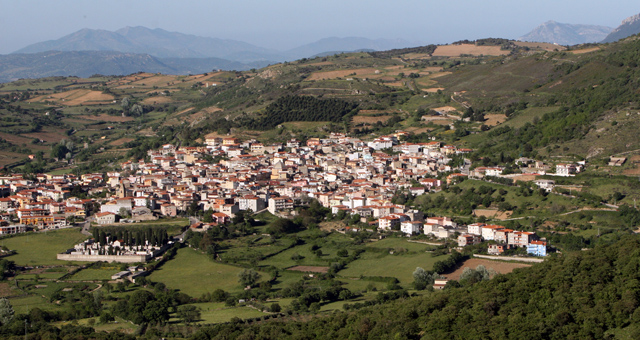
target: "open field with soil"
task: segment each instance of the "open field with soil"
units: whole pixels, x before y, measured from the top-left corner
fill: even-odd
[[[374,124],[378,122],[380,122],[384,123],[389,120],[393,116],[367,116],[357,115],[352,117],[352,123],[356,125],[359,124]]]
[[[310,81],[340,78],[343,78],[351,76],[369,76],[376,75],[375,70],[376,69],[368,68],[366,69],[360,69],[342,70],[322,72],[315,72],[310,75],[306,80]]]
[[[511,52],[507,50],[501,50],[501,46],[478,46],[471,44],[461,44],[459,45],[450,45],[438,46],[436,50],[433,54],[434,57],[439,56],[458,57],[462,55],[472,55],[477,56],[482,55],[495,56],[506,55]]]
[[[58,93],[41,96],[34,98],[33,101],[40,102],[50,102],[61,105],[72,106],[85,105],[108,104],[112,103],[115,98],[111,94],[106,94],[100,91],[94,91],[86,89],[79,89]]]
[[[115,122],[124,122],[133,121],[134,119],[133,117],[129,117],[115,116],[104,114],[100,114],[98,115],[87,115],[77,116],[80,118],[96,121]]]
[[[542,49],[548,51],[552,51],[556,50],[561,51],[566,50],[566,47],[563,46],[550,43],[530,42],[524,42],[518,41],[514,43],[518,46],[533,48],[537,48]]]
[[[485,122],[483,123],[489,126],[495,126],[502,123],[506,121],[507,117],[503,114],[486,114],[485,117]]]
[[[505,212],[501,212],[497,210],[491,209],[476,209],[475,208],[474,213],[477,217],[483,216],[490,219],[504,220],[510,218],[512,212],[509,211]]]
[[[454,271],[450,273],[443,274],[447,279],[454,280],[459,280],[460,276],[464,270],[464,268],[468,268],[475,269],[479,265],[483,265],[489,270],[493,269],[495,271],[500,274],[506,274],[511,272],[517,268],[524,268],[529,267],[532,265],[522,263],[493,261],[489,260],[472,258],[465,261],[459,268]]]

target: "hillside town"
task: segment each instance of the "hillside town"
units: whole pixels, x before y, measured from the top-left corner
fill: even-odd
[[[228,223],[240,211],[262,212],[266,210],[275,215],[292,216],[294,207],[314,198],[334,214],[356,215],[373,230],[402,232],[408,236],[422,234],[438,239],[456,239],[461,247],[486,241],[495,241],[488,250],[493,254],[499,254],[512,247],[525,247],[529,254],[546,256],[546,243],[540,240],[535,233],[512,230],[496,225],[473,224],[466,226],[457,225],[450,217],[425,217],[425,213],[390,201],[398,190],[408,191],[415,196],[441,190],[443,183],[450,184],[464,177],[500,176],[503,168],[478,167],[470,171],[468,165],[453,169],[450,164],[451,158],[471,151],[434,141],[426,143],[402,143],[408,133],[400,131],[392,135],[383,136],[367,142],[342,134],[332,134],[327,138],[310,138],[304,143],[293,138],[286,143],[266,145],[255,140],[240,141],[237,137],[207,138],[203,147],[177,147],[168,143],[157,150],[150,150],[145,160],[123,162],[121,171],[103,174],[59,175],[44,174],[29,178],[19,175],[0,178],[1,186],[0,210],[2,214],[1,234],[25,232],[30,226],[39,229],[58,229],[88,218],[99,225],[150,220],[183,214],[191,207],[212,212],[212,223],[197,223],[191,226],[196,231]],[[79,186],[90,195],[104,198],[80,199],[71,193]],[[540,165],[531,160],[519,160],[526,169]],[[541,187],[547,189],[553,184],[549,180],[537,183]],[[580,167],[557,166],[564,173]]]

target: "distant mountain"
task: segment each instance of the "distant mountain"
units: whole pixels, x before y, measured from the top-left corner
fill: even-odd
[[[290,58],[297,59],[330,53],[332,54],[346,52],[350,52],[360,50],[370,50],[379,51],[403,48],[419,45],[419,43],[412,43],[408,41],[400,39],[372,39],[356,37],[348,37],[344,38],[330,37],[283,52],[286,55]]]
[[[527,34],[519,38],[520,41],[543,42],[564,45],[573,45],[599,42],[610,33],[613,29],[609,27],[592,25],[581,25],[560,23],[553,21],[549,21],[537,27]]]
[[[637,14],[626,19],[603,40],[602,39],[602,43],[607,43],[614,42],[627,37],[640,33],[640,14]]]
[[[83,29],[58,39],[32,44],[13,53],[18,54],[39,53],[49,51],[114,51],[126,53],[147,54],[160,58],[219,58],[239,62],[244,64],[257,62],[261,64],[295,60],[321,54],[347,52],[366,49],[378,51],[409,47],[420,44],[398,39],[373,39],[351,37],[345,38],[327,38],[283,52],[260,47],[244,42],[232,40],[202,37],[157,29],[151,29],[143,27],[126,27],[113,32],[105,30]]]
[[[50,51],[34,54],[20,54],[0,55],[0,82],[6,82],[24,78],[38,78],[52,76],[71,76],[88,77],[95,74],[112,75],[126,75],[138,72],[145,72],[169,74],[194,74],[208,72],[214,69],[235,70],[244,70],[266,66],[264,63],[255,63],[247,64],[216,58],[158,58],[145,54],[126,53],[110,51]]]
[[[83,29],[56,40],[53,40],[32,44],[13,53],[37,53],[55,50],[60,51],[114,51],[130,53],[141,53],[163,58],[214,58],[229,59],[240,62],[249,62],[269,59],[278,61],[284,59],[276,51],[263,48],[240,41],[201,37],[174,32],[170,32],[160,29],[150,29],[143,27],[126,27],[114,32],[103,30]]]

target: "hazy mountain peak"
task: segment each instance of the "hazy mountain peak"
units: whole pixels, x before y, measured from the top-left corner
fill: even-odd
[[[601,40],[611,32],[612,28],[603,26],[591,25],[581,25],[561,23],[551,20],[542,24],[527,34],[517,40],[525,41],[544,42],[562,45],[575,45],[579,44],[597,42]]]
[[[640,14],[636,14],[627,18],[622,21],[621,25],[612,31],[602,42],[607,43],[612,42],[640,33]]]

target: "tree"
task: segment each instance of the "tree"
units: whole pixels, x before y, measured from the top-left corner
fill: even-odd
[[[417,267],[413,273],[414,283],[414,287],[419,290],[423,290],[428,286],[433,284],[435,280],[441,277],[436,273],[427,271],[420,267]]]
[[[199,320],[201,316],[201,310],[197,307],[193,305],[182,305],[177,308],[177,314],[179,318],[183,320],[184,323],[189,324],[191,323]]]
[[[269,310],[273,313],[279,313],[281,310],[281,306],[279,304],[274,302],[274,303],[271,304]]]
[[[238,274],[239,280],[240,283],[244,286],[253,286],[261,277],[261,275],[257,272],[252,269],[244,269],[243,271]]]
[[[3,326],[4,325],[8,324],[13,319],[14,315],[14,310],[11,304],[8,299],[4,298],[0,298],[0,322]]]

